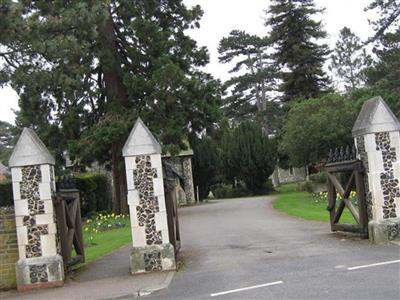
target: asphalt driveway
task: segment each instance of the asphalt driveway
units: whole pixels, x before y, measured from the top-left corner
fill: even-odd
[[[370,245],[368,241],[352,236],[330,232],[329,223],[306,221],[284,215],[272,209],[271,205],[273,198],[267,197],[242,199],[226,200],[208,204],[180,209],[180,222],[182,241],[182,248],[179,255],[180,267],[168,289],[150,295],[145,299],[373,299],[400,299],[400,263],[396,262],[400,257],[400,246],[380,246]],[[374,265],[382,263],[391,262],[384,265]]]

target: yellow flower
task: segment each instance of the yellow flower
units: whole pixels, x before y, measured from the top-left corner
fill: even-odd
[[[86,227],[84,230],[85,230],[86,232],[90,229]]]
[[[89,219],[85,222],[88,224],[92,221]]]

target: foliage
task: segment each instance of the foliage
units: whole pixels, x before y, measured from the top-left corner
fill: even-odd
[[[81,199],[81,207],[82,215],[85,216],[89,215],[90,213],[108,210],[111,209],[111,185],[110,180],[105,174],[95,173],[85,173],[77,175],[76,181],[78,190],[79,188]]]
[[[254,193],[262,192],[267,182],[268,177],[272,174],[276,163],[276,148],[275,141],[268,138],[258,124],[254,122],[247,121],[226,133],[222,141],[222,159],[223,169],[228,178],[235,178],[245,183],[247,189]]]
[[[359,37],[354,34],[348,27],[343,27],[340,31],[338,40],[336,43],[335,48],[331,57],[331,61],[330,70],[334,71],[338,77],[342,80],[346,90],[353,90],[363,85],[366,79],[364,70],[372,59],[367,54]]]
[[[370,20],[374,27],[375,33],[373,37],[368,41],[374,41],[378,40],[393,28],[398,28],[400,20],[400,0],[373,0],[367,7],[365,10],[370,10],[376,12],[374,13],[380,16],[375,20]]]
[[[251,192],[244,187],[240,185],[238,185],[234,187],[231,186],[233,185],[217,185],[219,186],[215,186],[212,188],[212,192],[214,196],[214,198],[219,199],[234,198],[250,196]]]
[[[309,175],[309,180],[316,183],[326,183],[327,181],[327,177],[325,173],[321,172],[319,173],[317,173]]]
[[[2,121],[0,121],[0,160],[4,165],[8,165],[8,161],[11,155],[13,146],[14,146],[15,142],[15,136],[16,130],[14,126],[6,122]]]
[[[8,181],[4,181],[6,182],[0,182],[0,207],[7,206],[12,206],[14,205],[13,196],[12,182]]]
[[[329,94],[322,97],[292,104],[284,122],[282,138],[279,145],[280,151],[287,154],[292,165],[298,167],[313,163],[319,162],[327,157],[330,149],[342,146],[351,145],[353,142],[351,131],[358,114],[352,102],[337,94]]]
[[[193,161],[193,172],[194,186],[199,186],[199,196],[201,200],[207,197],[210,190],[211,185],[215,184],[218,179],[217,176],[219,175],[220,167],[219,151],[217,147],[217,143],[209,137],[204,137],[201,139],[197,139],[192,142],[192,147],[194,152]]]
[[[233,30],[228,37],[224,37],[219,44],[218,51],[220,55],[218,60],[222,63],[235,63],[234,67],[229,72],[236,74],[225,82],[225,89],[230,93],[224,100],[224,111],[228,117],[233,117],[237,120],[245,119],[249,117],[256,116],[264,127],[269,127],[272,132],[272,125],[269,119],[263,120],[261,112],[271,110],[271,108],[278,108],[273,102],[269,103],[273,98],[271,92],[276,91],[277,69],[268,51],[271,45],[268,38],[249,34],[243,31],[237,30]]]
[[[316,8],[313,0],[271,0],[272,3],[267,11],[267,17],[266,25],[271,27],[270,37],[271,41],[275,48],[275,58],[277,62],[283,70],[281,75],[283,82],[281,86],[281,90],[284,94],[283,99],[286,102],[295,99],[305,99],[319,97],[323,91],[329,90],[329,79],[323,70],[325,59],[329,52],[328,46],[318,41],[326,37],[326,33],[322,28],[322,23],[314,20],[314,15],[324,11]]]
[[[182,0],[86,1],[17,1],[5,0],[0,5],[0,58],[4,64],[0,72],[0,84],[9,83],[20,96],[20,111],[17,117],[17,126],[33,127],[45,143],[60,158],[67,145],[72,159],[76,158],[85,164],[94,160],[111,162],[113,171],[115,211],[127,210],[123,164],[121,150],[135,119],[140,115],[167,148],[180,148],[186,135],[198,133],[211,126],[219,118],[220,83],[198,69],[208,62],[207,50],[199,47],[186,33],[187,29],[198,27],[202,12],[200,7],[187,8]]]

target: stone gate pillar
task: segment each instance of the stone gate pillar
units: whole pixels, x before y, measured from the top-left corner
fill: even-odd
[[[376,97],[365,102],[352,131],[359,156],[366,170],[366,185],[367,207],[369,222],[369,236],[371,241],[375,243],[383,243],[395,239],[400,239],[400,186],[399,182],[400,178],[400,122],[381,97]]]
[[[59,286],[63,285],[64,276],[63,259],[57,252],[57,230],[52,198],[55,192],[54,167],[55,161],[45,146],[32,129],[24,128],[11,156],[9,163],[11,169],[16,222],[19,257],[16,267],[17,283],[18,290]]]
[[[130,257],[131,273],[136,274],[147,272],[156,271],[174,270],[176,268],[174,248],[170,243],[169,238],[164,189],[161,158],[161,146],[139,117],[133,128],[123,148],[123,155],[125,159],[128,193],[128,202],[130,210],[133,249]]]

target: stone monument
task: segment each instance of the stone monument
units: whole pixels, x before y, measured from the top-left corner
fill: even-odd
[[[176,269],[174,248],[171,244],[169,238],[168,226],[165,200],[161,156],[161,146],[140,118],[139,118],[135,124],[123,148],[123,155],[125,159],[128,193],[128,203],[130,211],[132,239],[133,248],[130,256],[131,273],[136,274],[154,271],[161,271],[172,270]]]
[[[57,250],[57,229],[55,215],[53,208],[53,198],[55,194],[54,159],[45,146],[32,129],[24,128],[11,156],[9,163],[11,169],[16,222],[19,257],[16,267],[17,287],[20,291],[29,289],[59,286],[63,285],[64,277],[63,261]]]
[[[352,131],[359,157],[363,162],[366,172],[366,191],[367,207],[369,223],[369,237],[372,242],[377,243],[385,243],[395,239],[400,239],[400,186],[399,182],[400,178],[400,123],[399,121],[381,97],[376,97],[366,101],[357,119]]]

